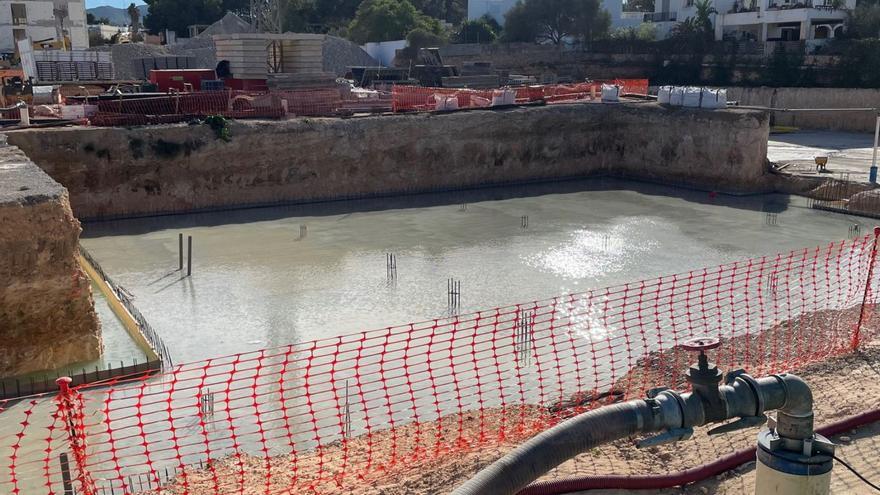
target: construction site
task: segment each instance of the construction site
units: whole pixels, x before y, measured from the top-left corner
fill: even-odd
[[[464,49],[420,48],[404,65],[385,66],[349,40],[323,34],[264,32],[230,14],[193,37],[159,48],[136,42],[89,51],[20,39],[21,73],[4,80],[0,137],[0,493],[19,495],[421,494],[706,493],[874,493],[880,480],[880,353],[877,162],[880,115],[857,90],[758,89],[655,86],[641,77],[567,78],[520,71],[523,61],[466,59]]]

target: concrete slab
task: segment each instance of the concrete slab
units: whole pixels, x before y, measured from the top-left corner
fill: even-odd
[[[802,131],[793,133],[771,134],[768,149],[768,159],[776,164],[777,170],[787,174],[806,177],[837,177],[842,173],[848,173],[851,181],[867,183],[872,157],[873,135],[869,134],[826,131]],[[818,156],[829,156],[825,174],[817,172],[814,159]]]

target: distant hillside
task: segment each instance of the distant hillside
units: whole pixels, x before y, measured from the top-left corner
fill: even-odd
[[[125,9],[108,6],[100,6],[92,8],[86,10],[86,12],[92,14],[98,19],[106,17],[112,25],[119,26],[124,26],[130,23],[129,17]],[[141,19],[145,18],[148,12],[148,5],[139,5],[138,8],[141,13]]]

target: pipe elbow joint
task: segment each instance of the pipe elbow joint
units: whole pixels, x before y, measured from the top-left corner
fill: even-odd
[[[792,374],[783,373],[779,375],[774,375],[782,384],[786,391],[784,404],[779,409],[779,411],[788,415],[800,417],[813,414],[813,398],[811,390],[809,386],[804,380],[797,376]]]
[[[814,433],[813,399],[811,390],[808,384],[798,376],[790,374],[773,375],[778,380],[785,390],[785,399],[782,406],[778,408],[777,425],[777,432],[781,437],[798,440],[811,438]]]

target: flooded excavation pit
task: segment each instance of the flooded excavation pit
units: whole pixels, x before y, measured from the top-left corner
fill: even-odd
[[[168,346],[177,363],[332,337],[414,321],[423,321],[645,279],[742,259],[818,245],[849,236],[861,219],[811,210],[802,198],[774,195],[736,197],[611,180],[587,180],[450,193],[89,223],[84,226],[82,244],[120,284],[135,297],[137,305]],[[179,269],[179,235],[192,236],[192,276]]]
[[[769,194],[738,196],[706,191],[756,193],[773,189],[766,165],[767,112],[743,110],[695,111],[645,104],[551,106],[490,112],[231,124],[231,141],[221,141],[199,126],[65,130],[18,134],[15,141],[70,191],[72,209],[83,221],[81,245],[157,333],[175,362],[156,377],[78,388],[89,472],[100,487],[134,493],[175,483],[244,483],[244,472],[273,471],[262,480],[267,490],[304,492],[326,483],[327,493],[388,466],[527,437],[573,412],[622,398],[633,398],[680,375],[687,359],[677,340],[709,332],[726,340],[716,359],[728,369],[745,367],[784,372],[781,363],[809,363],[842,353],[855,340],[846,330],[861,327],[873,250],[870,223],[855,217],[812,209],[804,198]],[[9,413],[46,415],[56,404],[48,400],[14,406]],[[158,155],[153,144],[172,140],[190,147],[174,159]],[[41,470],[42,444],[28,443],[29,469]],[[687,189],[624,181],[627,177],[697,188]],[[104,352],[126,353],[114,344],[107,334]],[[673,130],[675,135],[656,136],[644,129]],[[143,153],[131,154],[131,143],[143,141]],[[95,148],[111,150],[95,159]]]

